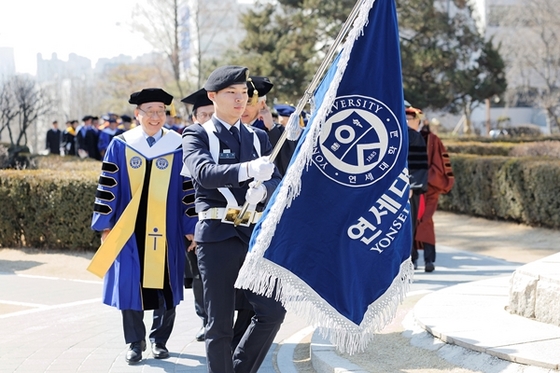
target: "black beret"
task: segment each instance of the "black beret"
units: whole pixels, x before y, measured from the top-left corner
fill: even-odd
[[[235,84],[246,83],[247,79],[248,81],[249,72],[248,68],[240,66],[233,66],[229,65],[227,66],[223,66],[216,69],[212,72],[205,83],[204,88],[209,92],[216,92]]]
[[[140,105],[147,102],[161,102],[166,105],[170,105],[174,97],[163,90],[159,88],[148,88],[142,90],[138,92],[135,92],[130,95],[129,103],[131,104]]]
[[[272,89],[273,85],[268,77],[255,76],[251,76],[247,83],[248,89],[248,96],[252,98],[255,88],[257,91],[259,97],[263,97]]]
[[[201,89],[182,99],[181,102],[194,105],[193,106],[193,110],[195,110],[199,107],[204,106],[213,105],[213,102],[208,98],[207,91],[203,88],[201,88]]]
[[[132,120],[132,118],[130,116],[126,115],[121,115],[121,117],[120,117],[123,123],[124,122],[131,122]]]

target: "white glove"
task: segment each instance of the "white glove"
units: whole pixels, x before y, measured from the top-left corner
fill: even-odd
[[[274,171],[274,164],[269,162],[269,157],[261,157],[246,163],[247,167],[247,175],[248,177],[258,181],[266,181],[270,180]]]
[[[254,205],[258,204],[266,198],[267,192],[266,187],[262,184],[256,185],[256,181],[255,183],[254,181],[249,184],[249,189],[247,190],[245,198],[247,203]]]

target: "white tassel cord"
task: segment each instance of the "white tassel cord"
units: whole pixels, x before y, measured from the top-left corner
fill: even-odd
[[[305,320],[307,324],[317,328],[322,335],[330,340],[340,352],[352,354],[364,351],[367,346],[374,336],[392,321],[399,305],[404,300],[412,282],[414,270],[411,261],[407,260],[401,264],[399,272],[386,292],[373,303],[369,305],[361,324],[357,325],[338,312],[303,281],[284,268],[251,252],[247,259],[251,260],[253,269],[250,273],[245,264],[239,277],[243,279],[235,285],[243,284],[242,288],[248,288],[255,292],[269,297],[273,296],[283,304],[287,311],[293,312]]]

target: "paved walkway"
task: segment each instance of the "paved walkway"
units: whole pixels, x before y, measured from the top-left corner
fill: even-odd
[[[200,326],[200,321],[194,311],[192,293],[189,289],[185,291],[186,300],[177,307],[177,316],[173,334],[167,344],[171,358],[160,360],[152,358],[148,348],[144,354],[144,359],[139,364],[130,366],[125,362],[126,346],[123,339],[120,312],[100,303],[102,285],[100,281],[75,280],[41,276],[0,273],[0,328],[3,336],[0,340],[0,373],[19,372],[31,373],[40,372],[146,372],[206,372],[204,344],[193,339]],[[271,373],[280,371],[274,356],[280,342],[306,328],[297,317],[289,314],[265,362],[259,372]],[[151,325],[151,312],[147,311],[145,317],[146,326]],[[289,342],[283,348],[294,351]]]
[[[560,232],[454,214],[438,212],[436,216],[436,230],[439,244],[436,272],[425,274],[422,268],[416,272],[411,292],[397,313],[395,321],[381,332],[364,353],[352,356],[337,354],[333,345],[314,333],[311,345],[312,361],[317,371],[322,373],[365,372],[408,372],[499,373],[503,372],[530,373],[560,372],[560,328],[511,314],[505,310],[509,295],[509,279],[514,270],[524,264],[560,252]]]
[[[524,262],[534,260],[521,246],[519,252],[528,260],[516,262],[513,246],[503,245],[503,252],[512,262],[490,258],[473,252],[491,253],[481,245],[493,236],[495,247],[513,237],[518,228],[452,214],[438,214],[446,221],[436,221],[436,230],[444,225],[456,228],[455,232],[437,233],[444,243],[457,243],[445,239],[461,239],[460,244],[440,249],[435,273],[417,272],[411,293],[400,309],[394,322],[384,330],[367,354],[349,357],[337,354],[333,347],[293,315],[289,313],[259,373],[265,373],[392,372],[513,373],[536,373],[558,371],[560,362],[560,334],[557,328],[507,314],[504,310],[508,275]],[[194,312],[192,292],[185,290],[185,301],[178,306],[176,326],[168,344],[172,357],[164,360],[153,359],[147,349],[141,364],[128,366],[124,358],[127,348],[123,340],[120,312],[100,303],[101,281],[89,277],[67,276],[68,272],[82,273],[88,258],[32,255],[6,258],[6,250],[0,249],[0,328],[3,336],[0,340],[0,372],[179,372],[205,372],[204,344],[193,339],[201,323]],[[530,229],[524,235],[536,235],[541,257],[549,254],[550,247],[559,243],[560,232],[546,232]],[[474,248],[468,247],[475,239],[479,234],[480,244]],[[494,356],[509,357],[522,364],[508,362]],[[447,344],[429,334],[426,329],[440,338],[455,344]],[[145,323],[150,326],[151,312],[146,312]],[[542,237],[547,237],[555,244],[542,242]],[[471,252],[457,250],[456,246],[463,246]],[[313,355],[310,361],[305,353]],[[532,355],[522,352],[531,350]]]
[[[402,321],[404,328],[402,333],[411,345],[417,347],[423,357],[424,364],[415,366],[414,372],[440,372],[441,360],[450,363],[449,368],[442,371],[497,373],[504,372],[527,373],[547,373],[558,372],[560,368],[560,327],[535,321],[509,313],[504,309],[508,302],[509,276],[457,285],[431,293],[421,298]],[[366,372],[384,372],[377,369],[378,363],[368,362],[362,357],[350,357],[337,354],[334,346],[319,335],[314,334],[311,346],[313,364],[318,372],[325,373]],[[397,354],[384,357],[388,359],[398,358]],[[406,366],[404,357],[400,365]],[[370,360],[375,356],[370,354]]]

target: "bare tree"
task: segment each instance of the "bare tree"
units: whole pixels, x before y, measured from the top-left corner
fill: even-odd
[[[185,31],[185,15],[187,11],[187,0],[148,0],[148,5],[145,7],[138,7],[132,17],[138,21],[134,23],[134,27],[143,34],[145,39],[153,46],[155,50],[163,54],[167,57],[173,73],[173,78],[178,92],[182,97],[184,93],[182,82],[184,75],[182,69],[183,61],[184,57],[181,44],[182,35]]]
[[[41,117],[48,116],[52,110],[53,102],[50,96],[50,90],[39,86],[37,82],[31,78],[23,76],[16,75],[3,82],[0,92],[0,131],[7,130],[10,142],[10,146],[8,150],[10,155],[9,167],[24,167],[29,164],[29,159],[25,157],[20,157],[20,154],[29,152],[28,143],[28,132],[33,126],[37,126],[38,121]]]
[[[15,98],[11,89],[9,82],[4,82],[0,88],[0,138],[4,130],[7,130],[11,143],[13,143],[13,135],[11,131],[11,125],[15,120],[19,113],[17,106],[15,102]]]
[[[117,113],[132,113],[132,107],[128,102],[128,98],[131,93],[147,87],[166,87],[166,82],[173,80],[171,72],[167,69],[160,68],[165,62],[161,56],[159,62],[155,60],[153,65],[133,64],[126,64],[119,65],[107,70],[100,76],[95,90],[101,95],[100,105],[97,109],[98,112],[109,111]]]
[[[5,82],[0,93],[0,108],[2,124],[1,130],[7,129],[10,141],[12,147],[19,148],[27,145],[27,130],[37,121],[38,117],[48,114],[50,112],[52,104],[48,91],[38,86],[36,82],[30,78],[16,75]]]
[[[501,8],[500,21],[503,31],[495,35],[502,40],[503,48],[503,53],[508,65],[508,80],[512,89],[508,96],[542,109],[546,112],[548,129],[552,132],[557,132],[560,128],[560,20],[558,16],[558,0],[526,0],[514,5]]]
[[[134,22],[133,27],[143,34],[144,38],[153,46],[156,51],[165,55],[171,67],[176,91],[181,97],[188,91],[199,88],[202,84],[204,78],[212,67],[215,60],[222,59],[228,49],[236,47],[241,40],[242,30],[238,16],[241,9],[236,0],[207,1],[203,0],[147,0],[147,6],[137,8],[133,15]]]
[[[226,52],[232,49],[236,49],[238,44],[242,41],[243,32],[240,32],[242,25],[239,16],[240,11],[239,6],[234,0],[209,1],[199,0],[189,0],[189,36],[191,53],[188,54],[190,60],[186,62],[186,66],[189,66],[191,75],[196,82],[196,88],[201,87],[205,79],[211,70],[216,67],[216,61],[222,59]]]

